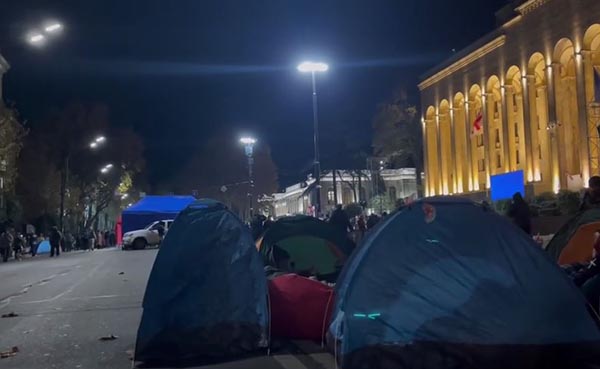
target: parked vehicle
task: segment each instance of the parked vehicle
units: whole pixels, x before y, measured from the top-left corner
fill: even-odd
[[[174,220],[160,220],[162,221],[157,221],[150,224],[143,229],[128,232],[123,235],[123,250],[132,249],[143,249],[149,246],[155,246],[160,244],[166,233]]]

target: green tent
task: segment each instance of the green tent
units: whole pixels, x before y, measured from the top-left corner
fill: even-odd
[[[313,273],[319,275],[332,275],[340,271],[348,257],[354,248],[354,244],[344,232],[329,224],[312,217],[304,216],[284,217],[273,223],[257,241],[257,247],[263,256],[266,264],[277,267],[278,254],[284,254],[289,260],[290,271],[302,273]]]
[[[558,261],[562,252],[569,243],[570,240],[580,227],[590,223],[600,222],[600,208],[594,208],[580,212],[573,217],[564,225],[561,228],[555,235],[549,243],[546,249],[550,256],[556,261]]]

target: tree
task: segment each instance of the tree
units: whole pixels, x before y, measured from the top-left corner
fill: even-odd
[[[209,138],[199,149],[181,171],[167,187],[173,192],[184,194],[196,194],[201,197],[213,198],[224,203],[241,217],[249,211],[248,193],[249,189],[247,160],[242,146],[238,143],[235,134],[225,131],[216,134]],[[258,209],[259,204],[256,199],[263,195],[270,195],[278,190],[277,169],[271,157],[270,147],[266,143],[260,142],[254,148],[254,189],[255,209]]]
[[[22,170],[20,177],[20,196],[26,203],[24,208],[27,219],[58,217],[61,188],[61,175],[68,176],[65,200],[65,212],[70,228],[92,225],[100,213],[112,203],[120,199],[121,178],[131,180],[144,169],[143,146],[141,138],[130,128],[115,128],[111,126],[107,107],[100,104],[87,105],[75,102],[68,105],[62,110],[53,111],[48,117],[33,128],[20,162]],[[99,135],[107,136],[107,143],[96,150],[90,150],[89,143]],[[100,173],[100,168],[108,163],[114,164],[112,170],[105,174]],[[126,188],[131,188],[134,183],[128,183]],[[46,190],[39,191],[40,187]]]
[[[402,90],[398,90],[390,100],[382,103],[378,106],[376,114],[373,120],[373,145],[374,155],[378,157],[386,157],[390,166],[395,168],[406,167],[415,167],[417,172],[417,183],[420,183],[420,174],[422,170],[423,162],[423,144],[422,129],[418,114],[417,108],[408,102],[406,92]]]
[[[15,195],[15,191],[18,173],[18,161],[23,145],[23,141],[28,131],[24,127],[20,121],[16,110],[6,106],[0,101],[0,219],[17,221],[21,214],[21,205],[19,204]]]

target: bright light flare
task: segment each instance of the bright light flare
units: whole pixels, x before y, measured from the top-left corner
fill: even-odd
[[[258,141],[254,138],[250,137],[242,137],[240,140],[241,143],[245,145],[252,145],[256,143]]]
[[[104,167],[110,169],[113,167],[113,164],[108,164]]]
[[[101,168],[100,171],[100,172],[104,174],[108,172],[109,170],[109,168],[103,167],[105,168]]]
[[[31,44],[38,45],[44,42],[45,40],[45,36],[39,33],[34,33],[36,34],[32,34],[29,38],[29,41]]]
[[[97,143],[101,143],[107,140],[106,139],[104,136],[98,136],[94,141]]]
[[[91,149],[94,149],[98,147],[98,143],[96,142],[91,142],[93,143],[89,143],[91,144],[89,145]]]
[[[305,73],[326,72],[329,68],[329,67],[326,63],[320,62],[305,61],[298,65],[297,69],[301,72]]]
[[[54,33],[59,31],[63,28],[62,24],[58,23],[53,23],[48,25],[43,29],[48,33]]]

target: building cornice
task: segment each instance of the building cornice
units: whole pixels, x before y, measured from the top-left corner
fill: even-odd
[[[434,74],[430,77],[421,82],[418,86],[421,91],[429,87],[468,65],[500,47],[504,45],[506,41],[506,35],[501,35],[465,56],[454,63]]]
[[[538,8],[548,2],[550,0],[529,0],[514,9],[521,15],[525,15]]]

